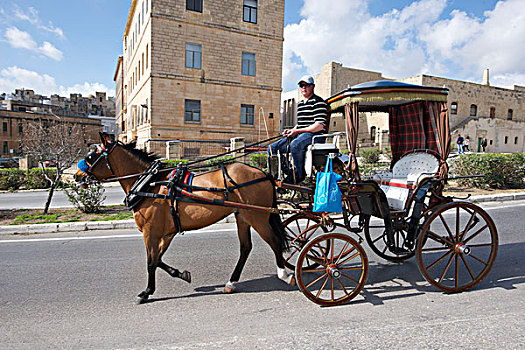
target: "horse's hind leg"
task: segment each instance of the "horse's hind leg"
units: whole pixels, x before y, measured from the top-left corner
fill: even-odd
[[[236,218],[239,242],[240,242],[240,256],[236,266],[230,278],[230,281],[225,285],[224,290],[225,293],[231,293],[235,290],[234,283],[239,281],[241,274],[252,248],[251,234],[250,230],[250,226],[246,223],[237,215]]]

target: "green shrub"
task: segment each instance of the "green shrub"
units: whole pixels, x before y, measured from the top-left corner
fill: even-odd
[[[254,154],[250,154],[250,165],[257,167],[263,170],[263,171],[267,171],[268,166],[267,165],[267,155],[266,153],[262,154],[258,154],[252,153]]]
[[[47,179],[44,176],[40,168],[34,168],[28,170],[26,174],[26,178],[25,185],[26,189],[48,189],[51,185]],[[46,170],[49,176],[52,177],[56,176],[56,168],[47,168]]]
[[[525,186],[525,154],[521,153],[515,154],[470,154],[457,157],[451,161],[451,172],[455,175],[461,176],[476,175],[486,175],[483,177],[458,180],[461,185],[471,186],[481,188],[495,188],[499,189],[512,188],[521,188]]]
[[[107,198],[104,194],[104,187],[100,184],[88,186],[86,189],[79,187],[74,187],[70,189],[66,189],[65,192],[70,202],[79,210],[84,213],[99,213],[103,202]]]
[[[185,159],[172,159],[170,160],[163,160],[162,163],[167,167],[175,167],[179,165],[180,164],[185,164],[189,162],[189,160]]]
[[[362,149],[360,150],[360,154],[364,162],[370,164],[374,164],[378,162],[379,162],[379,157],[381,153],[380,149],[372,148],[370,149]]]
[[[210,166],[214,166],[217,165],[221,163],[227,164],[232,162],[234,157],[232,156],[221,156],[223,157],[218,157],[210,159],[206,161],[206,164]]]
[[[9,168],[7,169],[0,169],[0,189],[3,190],[15,191],[19,189],[25,180],[25,171],[14,168]]]

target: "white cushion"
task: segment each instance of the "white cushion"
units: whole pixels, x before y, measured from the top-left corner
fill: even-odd
[[[437,158],[429,153],[421,152],[415,152],[407,155],[398,160],[395,164],[392,171],[393,175],[392,178],[397,179],[405,179],[408,181],[412,181],[417,182],[423,178],[433,176],[439,169],[439,162]]]

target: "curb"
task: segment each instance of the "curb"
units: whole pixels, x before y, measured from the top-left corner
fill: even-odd
[[[16,225],[0,226],[0,235],[22,234],[50,233],[79,231],[98,230],[127,229],[137,228],[133,219],[129,219],[127,220],[105,221],[77,222],[24,225]],[[472,196],[465,200],[474,203],[484,202],[502,201],[525,200],[525,191],[512,194],[503,194],[485,195]],[[232,214],[216,223],[234,223],[235,221],[234,215]]]

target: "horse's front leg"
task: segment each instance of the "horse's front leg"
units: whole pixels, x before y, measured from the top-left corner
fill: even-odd
[[[137,296],[137,304],[141,304],[146,302],[149,298],[155,291],[156,287],[156,277],[155,275],[157,266],[157,262],[155,260],[154,264],[148,257],[148,265],[147,269],[148,273],[148,281],[147,288],[143,291]]]
[[[174,277],[179,278],[189,283],[191,283],[191,274],[190,272],[185,270],[186,271],[181,272],[177,269],[170,266],[166,264],[161,260],[159,260],[158,267],[167,272],[170,276]]]

